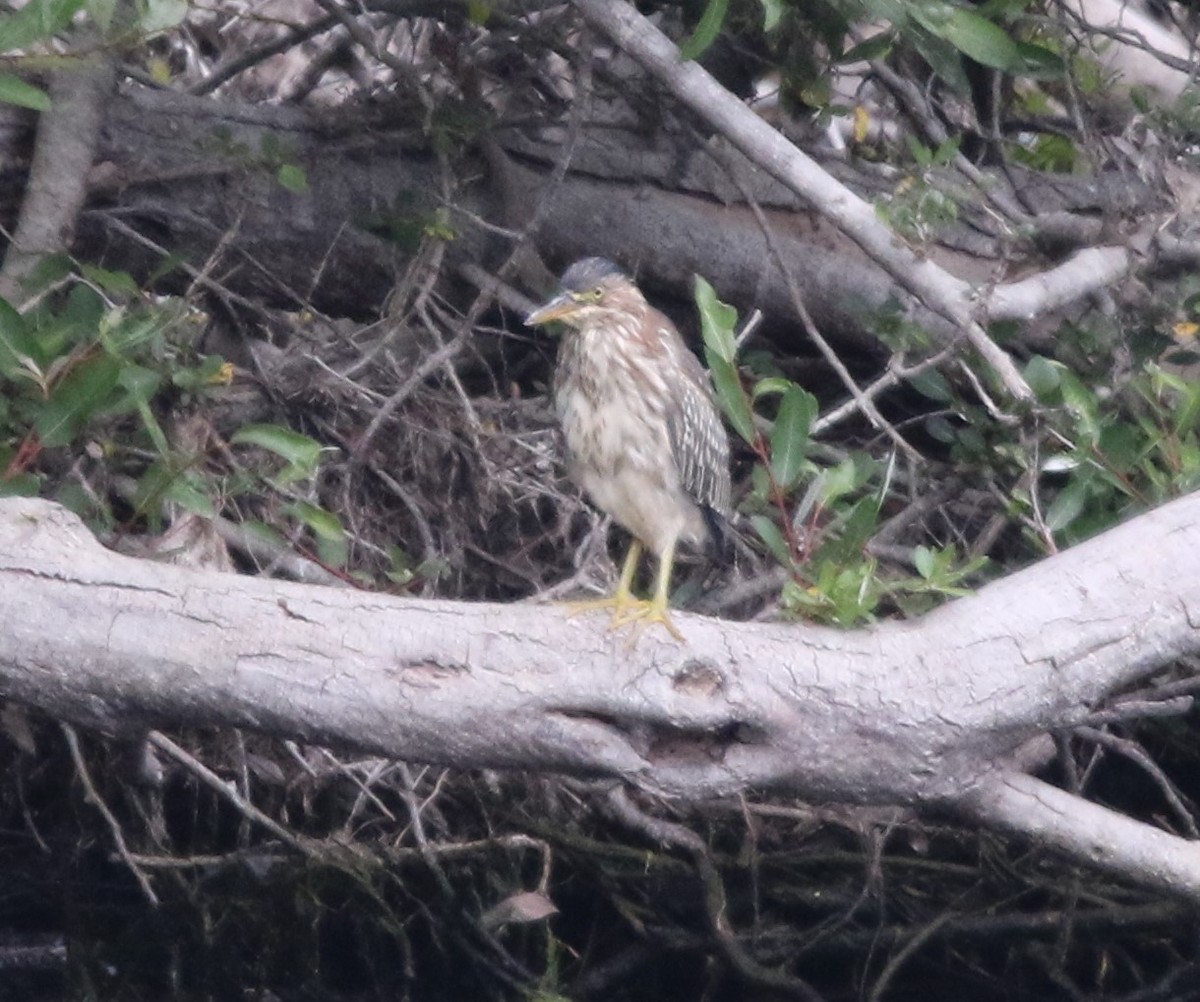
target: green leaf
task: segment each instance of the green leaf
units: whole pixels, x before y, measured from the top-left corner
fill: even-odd
[[[1140,429],[1135,425],[1121,422],[1105,426],[1101,431],[1098,448],[1105,458],[1107,465],[1120,473],[1129,472],[1142,457],[1147,448],[1148,444]]]
[[[75,271],[75,262],[65,252],[55,254],[48,254],[40,258],[30,274],[21,283],[22,290],[30,297],[34,297],[56,285]]]
[[[750,518],[751,524],[774,558],[780,566],[790,569],[794,566],[788,545],[779,527],[768,517],[761,515],[755,515]]]
[[[11,74],[5,73],[0,73],[0,102],[30,109],[41,112],[48,111],[51,106],[51,100],[46,92]]]
[[[935,166],[946,166],[952,163],[958,154],[961,147],[962,138],[959,134],[949,137],[939,144],[932,154],[932,161]]]
[[[695,60],[714,42],[722,27],[728,10],[729,0],[708,0],[708,3],[694,31],[680,46],[680,58],[685,61]]]
[[[36,359],[37,351],[35,342],[29,332],[25,319],[4,299],[0,299],[0,374],[10,379],[29,374],[29,361]]]
[[[933,155],[932,151],[915,137],[911,135],[906,135],[906,142],[910,155],[915,163],[918,167],[927,168],[931,166],[933,161]]]
[[[168,441],[150,405],[151,400],[157,392],[163,381],[163,376],[154,370],[138,365],[127,365],[121,369],[118,384],[125,389],[136,406],[145,428],[160,455],[166,456],[170,450]]]
[[[784,12],[785,8],[783,0],[759,0],[763,10],[763,30],[768,33],[773,31],[777,27]]]
[[[771,465],[776,481],[786,489],[792,487],[805,469],[810,427],[819,409],[815,396],[794,385],[783,396],[771,435]]]
[[[1184,435],[1195,428],[1200,417],[1200,385],[1189,381],[1180,393],[1176,406],[1173,424],[1173,429],[1176,435]]]
[[[289,545],[282,533],[275,527],[259,520],[247,520],[240,523],[240,530],[246,534],[248,539],[261,545],[266,549],[273,552],[281,552],[288,549]]]
[[[863,549],[878,527],[880,508],[880,498],[873,496],[860,499],[852,506],[843,523],[840,536],[822,548],[821,553],[823,558],[832,560],[840,566],[844,566],[861,557]]]
[[[706,355],[718,401],[733,427],[745,441],[752,444],[757,440],[757,434],[750,405],[735,366],[721,357],[716,356],[706,349]]]
[[[288,163],[282,165],[278,168],[276,176],[279,184],[286,189],[297,194],[306,192],[308,188],[308,182],[305,170],[297,165]]]
[[[231,380],[232,366],[220,355],[206,355],[197,365],[173,371],[171,377],[172,384],[184,390],[196,390],[226,384]]]
[[[1077,418],[1080,431],[1086,436],[1089,445],[1094,445],[1098,440],[1099,434],[1098,402],[1094,392],[1088,387],[1070,370],[1064,368],[1060,370],[1060,386],[1063,402]]]
[[[139,22],[140,29],[143,34],[150,35],[165,31],[178,25],[186,18],[188,11],[188,5],[187,0],[145,0],[145,11]]]
[[[1061,380],[1060,365],[1040,355],[1033,355],[1026,364],[1023,375],[1026,381],[1032,390],[1039,399],[1045,403],[1058,388]]]
[[[90,487],[86,488],[78,482],[68,481],[60,484],[53,492],[53,499],[86,521],[92,521],[95,517],[99,517],[109,532],[117,530],[111,519],[111,514]]]
[[[76,283],[70,290],[66,301],[56,314],[41,310],[33,317],[38,326],[37,335],[43,351],[52,355],[62,353],[69,345],[94,344],[98,332],[105,322],[107,308],[103,298],[96,289],[84,283]]]
[[[705,279],[697,275],[694,281],[695,288],[694,297],[700,314],[703,338],[706,349],[732,365],[736,354],[736,340],[733,332],[737,321],[737,313],[735,309],[719,300],[713,288]]]
[[[245,426],[237,431],[230,440],[234,444],[255,445],[282,457],[295,466],[311,471],[315,469],[323,447],[316,441],[309,437],[282,426],[273,424],[254,424]]]
[[[898,28],[904,27],[908,21],[909,5],[903,0],[864,0],[863,6],[872,18],[891,23]]]
[[[25,472],[0,479],[0,497],[35,497],[39,495],[41,483],[38,477],[34,473]]]
[[[911,386],[928,399],[941,403],[948,403],[954,401],[954,393],[945,377],[940,371],[931,368],[911,376],[907,380]]]
[[[335,541],[343,539],[345,532],[340,520],[333,514],[325,509],[305,501],[297,501],[285,507],[285,512],[294,516],[311,529],[315,535],[326,540]]]
[[[1016,159],[1023,163],[1045,172],[1073,173],[1080,155],[1073,141],[1068,136],[1040,134],[1033,141],[1032,145],[1020,145],[1013,147],[1013,154]]]
[[[884,31],[855,45],[835,61],[843,65],[883,58],[889,55],[895,43],[895,34],[891,31]]]
[[[126,357],[136,349],[158,338],[181,314],[183,305],[177,302],[145,312],[134,312],[122,306],[107,312],[100,325],[101,337],[108,350],[119,356]]]
[[[914,564],[920,576],[926,580],[931,579],[936,569],[936,559],[934,554],[927,546],[917,546],[913,552]]]
[[[0,21],[0,53],[16,49],[26,49],[40,42],[47,41],[68,26],[76,13],[84,7],[84,0],[31,0],[23,8]]]
[[[1021,65],[1020,74],[1038,80],[1049,80],[1060,79],[1066,75],[1066,64],[1062,58],[1050,49],[1035,44],[1018,41],[1015,44]]]
[[[782,395],[795,385],[792,380],[782,377],[770,376],[759,379],[755,384],[751,394],[752,399],[756,401],[766,396],[775,394]]]
[[[957,440],[957,434],[953,426],[942,415],[935,415],[928,418],[923,422],[926,433],[936,441],[947,445],[952,444]]]
[[[407,585],[412,582],[415,577],[415,566],[416,562],[410,554],[401,547],[393,544],[387,547],[387,552],[390,568],[385,575],[392,583],[403,586]]]
[[[846,549],[847,556],[861,551],[880,524],[880,497],[869,497],[857,501],[851,509],[841,530],[841,543]]]
[[[970,95],[970,82],[963,67],[962,54],[954,45],[917,25],[912,25],[908,39],[934,71],[952,90],[961,95]]]
[[[162,499],[169,490],[172,482],[179,474],[174,464],[160,458],[148,467],[138,479],[133,499],[137,512],[145,514],[155,515],[160,512]]]
[[[316,539],[318,554],[323,562],[332,566],[340,566],[345,563],[348,551],[344,528],[337,517],[325,509],[304,501],[297,501],[287,506],[284,510],[301,521],[311,530]]]
[[[914,4],[911,8],[912,17],[932,34],[947,41],[959,51],[983,65],[1002,70],[1019,70],[1022,66],[1021,54],[1012,38],[998,25],[968,10],[946,4]]]
[[[468,0],[467,7],[467,13],[469,22],[478,27],[485,27],[490,18],[492,13],[492,7],[491,3],[484,0]]]
[[[751,406],[735,364],[736,342],[733,331],[737,318],[736,310],[720,301],[711,285],[700,276],[695,276],[695,299],[701,319],[706,358],[718,400],[734,428],[748,442],[753,443],[756,439]]]
[[[121,387],[127,390],[132,397],[142,400],[150,400],[157,392],[163,381],[163,376],[157,371],[138,365],[127,364],[121,369],[118,382]]]
[[[1058,532],[1066,528],[1077,519],[1083,511],[1088,495],[1089,485],[1084,479],[1075,478],[1061,491],[1046,511],[1044,517],[1046,525],[1052,532]]]
[[[35,427],[44,446],[51,447],[69,444],[96,412],[112,402],[121,369],[119,363],[109,355],[101,353],[76,366],[55,387],[51,397],[42,407],[35,420]]]
[[[954,8],[952,15],[944,27],[942,36],[962,52],[982,64],[999,70],[1018,71],[1024,67],[1018,46],[1002,27],[963,8]]]
[[[80,269],[85,278],[99,288],[108,293],[131,297],[136,297],[140,291],[138,285],[127,272],[115,271],[86,264],[81,264]]]
[[[88,0],[87,4],[88,12],[91,18],[105,35],[109,33],[115,14],[118,0]]]
[[[217,511],[210,497],[203,488],[203,484],[192,482],[198,478],[184,474],[172,479],[163,494],[164,498],[173,502],[186,510],[206,518],[216,518]]]
[[[170,445],[148,401],[140,398],[135,398],[135,404],[141,418],[143,426],[150,437],[159,455],[165,457],[170,454]]]
[[[823,471],[819,479],[821,494],[820,499],[822,506],[828,507],[841,497],[855,490],[859,482],[859,474],[853,459],[848,457],[836,466]]]

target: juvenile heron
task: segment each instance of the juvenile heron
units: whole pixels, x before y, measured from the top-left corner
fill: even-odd
[[[667,316],[650,306],[631,279],[609,260],[590,257],[572,264],[561,278],[560,292],[526,318],[529,326],[560,320],[568,327],[560,345],[554,380],[555,407],[566,441],[569,473],[596,503],[634,536],[613,596],[578,606],[613,609],[613,627],[639,620],[646,624],[658,622],[681,640],[668,612],[669,585],[678,542],[682,541],[715,552],[721,547],[724,522],[730,511],[729,445],[703,369]],[[649,548],[660,560],[653,598],[646,600],[633,597],[632,585],[643,547]]]

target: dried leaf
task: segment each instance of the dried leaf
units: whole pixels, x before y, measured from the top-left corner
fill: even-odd
[[[485,928],[495,929],[511,923],[529,923],[541,920],[551,915],[556,914],[558,910],[546,896],[538,892],[518,892],[503,900],[482,915],[481,922]]]

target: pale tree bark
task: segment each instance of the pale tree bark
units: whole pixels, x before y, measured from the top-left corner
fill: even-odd
[[[90,65],[68,66],[53,73],[48,90],[53,106],[40,117],[28,185],[22,203],[19,220],[6,251],[0,277],[0,298],[19,303],[20,284],[45,256],[66,250],[71,244],[77,217],[86,197],[88,179],[115,79],[115,69],[107,57]]]
[[[1078,798],[1017,771],[1017,751],[1036,735],[1086,723],[1105,698],[1200,648],[1200,497],[1186,497],[913,621],[845,632],[803,624],[743,624],[679,615],[688,642],[608,632],[596,617],[567,618],[557,607],[420,601],[185,569],[119,556],[100,547],[73,515],[45,501],[9,500],[0,509],[0,695],[114,733],[179,723],[234,726],[309,742],[346,745],[420,762],[608,777],[670,796],[699,798],[755,790],[860,804],[902,804],[956,815],[1045,843],[1082,862],[1200,903],[1200,846]]]

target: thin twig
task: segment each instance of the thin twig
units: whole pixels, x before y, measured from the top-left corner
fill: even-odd
[[[615,785],[601,803],[609,816],[654,841],[683,851],[690,856],[703,886],[706,911],[712,931],[726,958],[735,969],[753,983],[810,1002],[821,1002],[822,996],[804,980],[782,971],[767,968],[751,957],[740,942],[730,924],[723,881],[702,838],[686,826],[650,816],[635,805],[623,787]]]
[[[237,56],[217,65],[206,78],[188,89],[188,93],[197,96],[207,95],[237,75],[276,55],[280,54],[337,26],[339,20],[333,13],[306,24],[289,27],[279,38],[246,50]]]
[[[146,736],[149,742],[178,762],[248,819],[264,828],[285,844],[306,856],[314,858],[319,855],[315,847],[309,844],[307,840],[289,831],[242,797],[231,782],[224,780],[201,762],[161,732],[152,731]]]
[[[911,936],[903,946],[892,955],[872,987],[868,997],[868,1002],[880,1002],[895,976],[908,959],[938,933],[954,916],[947,911]]]
[[[103,817],[110,831],[118,854],[133,875],[150,905],[157,908],[160,902],[152,888],[148,878],[129,851],[119,822],[95,787],[80,747],[77,735],[73,727],[66,723],[60,722],[60,727],[65,738],[77,774],[84,788],[86,800],[94,806]]]
[[[1140,767],[1150,777],[1161,793],[1187,835],[1193,839],[1200,838],[1200,829],[1193,814],[1184,802],[1174,785],[1161,768],[1145,751],[1139,743],[1093,727],[1079,727],[1072,730],[1076,735],[1116,752]]]

